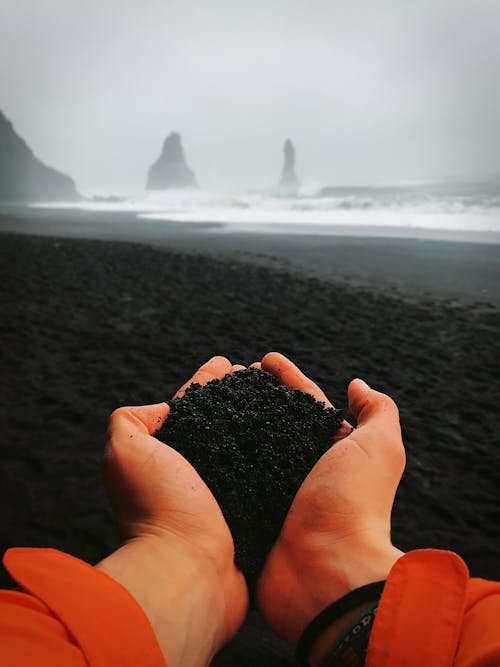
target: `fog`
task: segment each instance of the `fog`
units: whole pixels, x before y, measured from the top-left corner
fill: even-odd
[[[1,0],[0,47],[1,108],[13,122],[17,131],[46,163],[73,176],[80,191],[138,192],[144,189],[148,167],[157,157],[166,134],[173,130],[181,132],[188,161],[203,188],[246,189],[274,186],[279,181],[283,141],[290,136],[296,147],[298,176],[304,184],[314,185],[438,180],[500,178],[500,2],[496,0],[420,0],[417,4],[399,0],[253,0],[204,0],[163,1],[101,0]]]

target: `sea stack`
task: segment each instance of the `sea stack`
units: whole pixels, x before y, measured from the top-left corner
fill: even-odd
[[[283,195],[296,195],[299,185],[299,183],[295,171],[295,150],[292,142],[288,137],[284,144],[283,150],[284,152],[284,161],[281,179],[279,187],[279,193]]]
[[[81,198],[76,189],[74,181],[68,176],[46,165],[37,158],[25,142],[15,131],[12,124],[0,110],[0,201],[17,202],[50,201],[73,201]]]
[[[198,187],[197,181],[193,172],[187,164],[181,140],[181,136],[178,132],[173,132],[165,139],[161,154],[149,169],[147,184],[146,186],[147,190],[162,190],[180,188],[194,188]]]

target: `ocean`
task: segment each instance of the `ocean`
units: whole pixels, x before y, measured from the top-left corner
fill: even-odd
[[[276,196],[270,191],[240,193],[191,190],[156,192],[127,196],[91,195],[78,203],[35,203],[32,207],[48,209],[68,209],[86,211],[135,214],[137,220],[177,223],[212,223],[213,233],[224,231],[310,235],[381,236],[495,243],[500,243],[500,182],[468,184],[404,184],[376,186],[337,186],[318,188],[303,188],[294,196]]]

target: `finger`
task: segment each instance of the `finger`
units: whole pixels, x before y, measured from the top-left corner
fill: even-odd
[[[201,366],[191,379],[182,386],[175,395],[174,398],[178,398],[182,397],[189,386],[194,383],[198,383],[202,386],[215,379],[222,379],[225,375],[231,371],[231,363],[227,358],[220,356],[215,356]]]
[[[377,428],[386,435],[386,440],[394,437],[401,438],[401,432],[398,409],[394,401],[388,396],[380,392],[371,389],[367,383],[360,379],[355,379],[350,384],[348,388],[349,408],[357,421],[358,431],[364,427]]]
[[[242,365],[238,364],[236,364],[231,367],[230,372],[232,374],[237,371],[244,370],[246,369],[246,367]]]
[[[109,420],[109,434],[111,438],[122,437],[133,437],[134,434],[139,433],[152,435],[161,428],[169,413],[170,409],[166,403],[159,403],[159,404],[143,406],[131,406],[119,408],[112,413]]]
[[[334,407],[324,393],[316,384],[300,371],[298,367],[286,357],[280,353],[272,352],[266,355],[262,361],[262,368],[272,373],[282,383],[294,389],[298,389],[304,392],[311,394],[316,400],[325,404],[325,407]],[[348,436],[354,428],[344,419],[335,434],[334,439],[334,443]]]
[[[324,393],[315,383],[302,373],[298,367],[285,356],[276,352],[270,352],[262,360],[262,368],[272,373],[281,383],[286,385],[293,389],[298,389],[314,396],[317,401],[322,402],[328,407],[333,406]]]
[[[261,363],[259,362],[254,362],[248,367],[252,368],[261,369],[262,367]]]

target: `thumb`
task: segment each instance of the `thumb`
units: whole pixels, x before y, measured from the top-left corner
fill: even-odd
[[[153,448],[163,449],[163,445],[152,436],[162,425],[169,413],[169,406],[164,403],[154,405],[127,407],[123,407],[114,411],[109,419],[108,438],[104,454],[104,473],[106,484],[110,490],[116,486],[133,483],[144,474],[144,468],[147,463],[154,466],[154,460],[151,455]]]
[[[388,396],[380,392],[371,389],[367,383],[360,379],[355,379],[350,384],[348,388],[349,409],[355,417],[358,425],[358,430],[366,426],[370,425],[370,427],[383,432],[388,436],[393,435],[401,438],[401,431],[399,419],[399,411],[394,401]]]
[[[161,428],[169,413],[170,409],[167,403],[158,403],[160,404],[141,406],[129,406],[116,409],[111,415],[109,421],[109,436],[120,437],[134,433],[140,433],[152,435]]]
[[[168,488],[165,471],[175,471],[178,454],[152,436],[162,425],[169,413],[169,406],[163,402],[157,405],[126,407],[119,408],[112,413],[109,421],[108,440],[104,454],[103,469],[105,485],[122,533],[128,538],[134,536],[134,526],[145,519],[149,519],[161,513],[165,505],[165,488]]]

